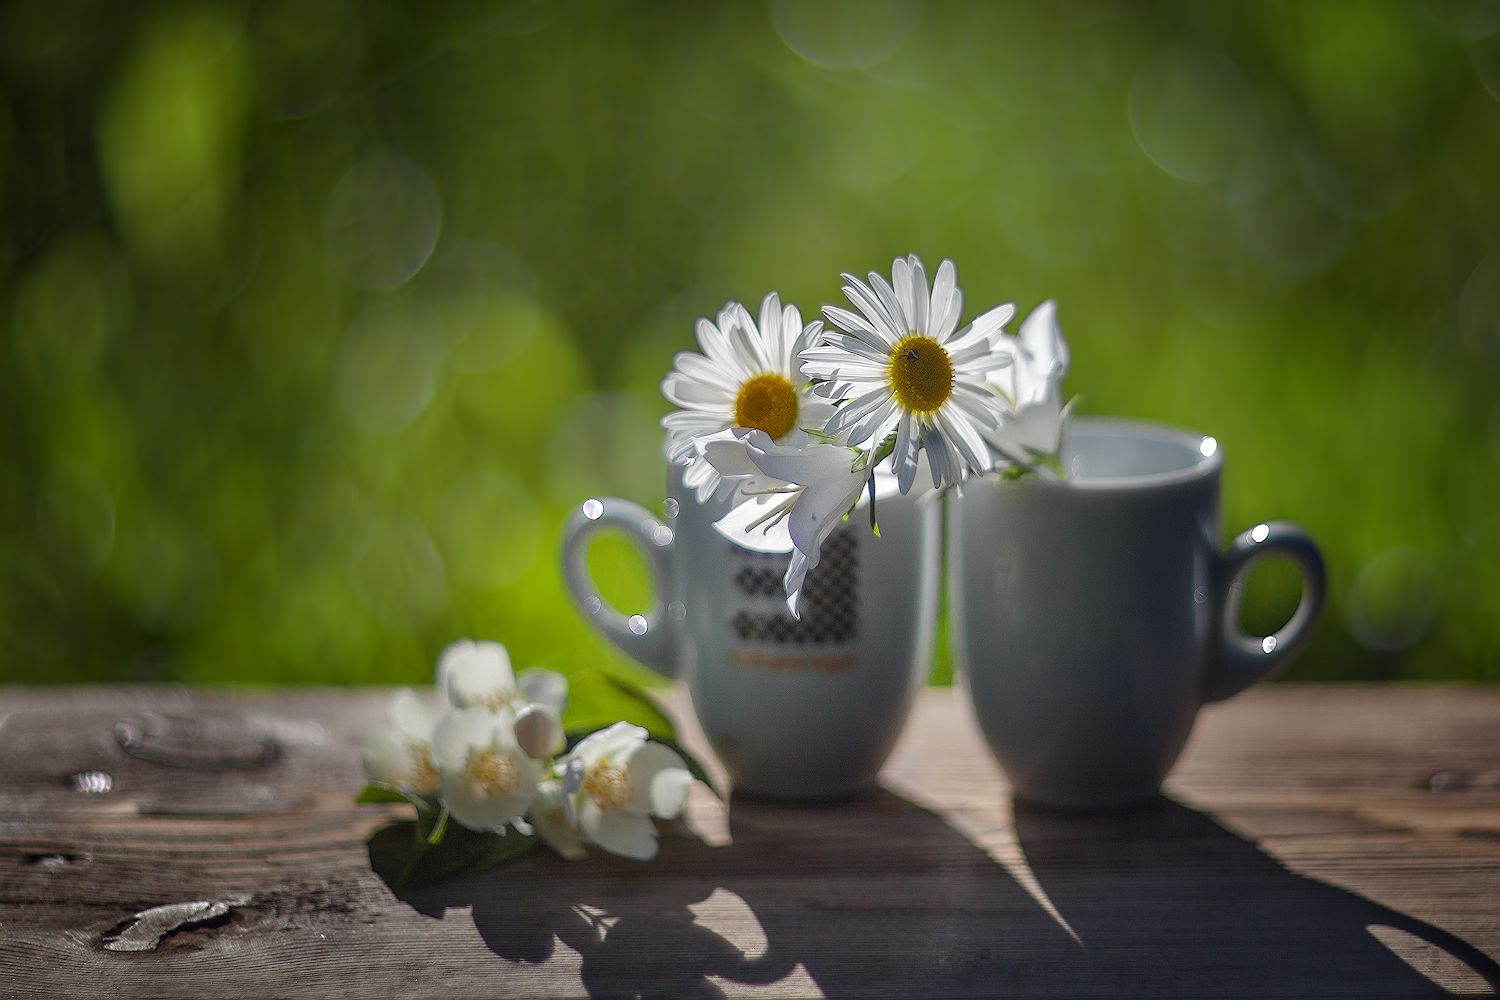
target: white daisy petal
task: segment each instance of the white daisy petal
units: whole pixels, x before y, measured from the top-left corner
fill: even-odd
[[[950,334],[956,329],[962,308],[962,292],[957,288],[956,269],[951,260],[945,259],[940,265],[932,286],[930,313],[928,321],[928,335],[945,344]]]
[[[728,337],[717,325],[705,318],[699,318],[695,325],[696,338],[702,352],[713,363],[735,374],[741,378],[746,377],[748,373],[741,371],[736,361]]]
[[[843,405],[829,422],[826,428],[827,433],[852,446],[861,444],[873,436],[899,404],[888,388],[881,387]]]
[[[908,259],[912,280],[911,304],[908,315],[912,323],[913,331],[929,336],[930,304],[929,291],[925,269],[920,259],[914,253]]]
[[[796,360],[804,351],[818,346],[822,343],[824,332],[824,322],[820,319],[806,324],[794,339],[791,351],[793,371],[796,371]],[[795,314],[795,307],[788,307],[789,311]]]
[[[703,355],[684,351],[675,355],[673,361],[675,372],[709,386],[722,390],[723,398],[732,405],[740,383],[728,372]]]
[[[878,297],[893,322],[893,328],[898,340],[913,332],[912,319],[905,312],[891,285],[877,272],[869,273],[870,287]]]
[[[969,470],[977,474],[987,470],[989,450],[981,433],[962,411],[950,404],[935,414],[945,438],[954,446]]]
[[[830,357],[840,350],[854,354],[884,369],[888,368],[890,363],[890,349],[873,347],[859,337],[847,334],[828,334],[824,340],[824,348],[813,349],[818,353],[806,352],[816,357]]]
[[[664,377],[661,387],[662,394],[671,402],[680,407],[698,409],[713,409],[728,408],[732,414],[734,398],[733,393],[727,394],[718,386],[709,384],[675,371]]]
[[[873,347],[887,352],[900,338],[883,328],[879,328],[863,316],[837,306],[825,305],[823,309],[824,316],[836,326],[858,337]]]
[[[894,452],[892,454],[892,460],[897,476],[901,494],[909,492],[916,476],[920,439],[914,426],[915,421],[910,414],[903,414],[898,429]]]
[[[868,285],[847,273],[844,277],[846,283],[843,289],[846,296],[867,319],[871,329],[881,341],[893,346],[905,335],[903,319],[897,314],[893,315],[889,306]],[[838,323],[831,313],[828,317]]]

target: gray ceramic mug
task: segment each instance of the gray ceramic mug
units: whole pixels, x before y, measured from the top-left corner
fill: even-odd
[[[1086,808],[1125,804],[1153,797],[1181,752],[1201,705],[1236,694],[1290,660],[1310,639],[1325,598],[1325,571],[1318,549],[1305,531],[1285,522],[1265,522],[1237,536],[1226,553],[1219,550],[1221,450],[1213,438],[1149,423],[1093,418],[1073,421],[1061,457],[1071,476],[1067,482],[985,480],[972,484],[949,508],[950,625],[955,661],[982,730],[1019,796],[1044,804]],[[1273,636],[1247,636],[1240,628],[1241,589],[1251,566],[1271,555],[1290,559],[1303,575],[1303,596],[1292,618]]]
[[[879,500],[880,536],[873,535],[865,509],[858,509],[823,544],[819,564],[805,580],[801,620],[787,612],[782,581],[791,556],[759,553],[730,544],[712,525],[730,509],[727,502],[698,503],[674,472],[665,518],[620,498],[592,498],[573,511],[566,524],[562,561],[573,598],[590,621],[627,654],[659,673],[686,683],[703,730],[739,791],[791,798],[822,798],[848,794],[870,786],[895,745],[930,664],[941,580],[941,513],[936,504],[919,510],[911,496]],[[600,597],[585,561],[591,538],[606,528],[622,529],[640,542],[651,563],[659,601],[644,614],[627,617]]]

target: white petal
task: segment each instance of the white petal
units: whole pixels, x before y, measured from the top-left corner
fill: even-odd
[[[920,438],[914,426],[915,422],[911,414],[903,414],[898,427],[897,438],[891,460],[897,476],[899,489],[903,495],[909,492],[916,477]]]
[[[912,321],[914,331],[931,336],[929,329],[931,310],[931,303],[926,273],[920,258],[913,254],[908,258],[912,276],[912,304],[908,314]]]
[[[946,404],[936,415],[944,436],[955,448],[967,468],[977,474],[981,474],[989,469],[989,451],[979,430],[961,409]]]
[[[869,275],[870,286],[893,321],[893,329],[897,336],[898,341],[913,332],[912,317],[908,315],[890,285],[883,276],[872,271]]]
[[[584,760],[587,767],[591,767],[601,760],[611,760],[626,753],[647,740],[649,734],[644,728],[622,721],[585,737],[574,749],[572,754]]]
[[[466,767],[470,750],[481,747],[516,748],[512,725],[512,716],[508,708],[497,713],[481,707],[449,710],[443,717],[434,731],[433,744],[434,759],[440,770],[460,770]]]
[[[753,501],[739,504],[723,517],[714,523],[715,530],[723,537],[738,547],[762,553],[783,553],[791,551],[794,546],[789,531],[788,518],[774,517],[755,527],[751,525],[764,519],[782,504],[789,503],[795,499],[791,496],[773,495],[764,503]]]
[[[821,345],[824,334],[824,322],[820,319],[807,323],[802,329],[800,333],[794,340],[791,350],[792,364],[796,366],[796,359],[803,351]]]
[[[764,353],[772,365],[772,370],[788,377],[790,373],[785,367],[787,352],[782,337],[782,308],[778,292],[771,291],[762,299],[758,324],[760,335],[764,343]]]
[[[568,860],[578,860],[586,856],[584,838],[568,823],[560,792],[554,790],[540,794],[531,809],[529,818],[544,843]]]
[[[890,389],[882,386],[844,405],[827,424],[827,432],[845,441],[851,446],[863,443],[883,424],[885,417],[899,405]]]
[[[882,327],[878,328],[863,316],[837,306],[823,306],[824,316],[837,327],[868,343],[871,347],[888,351],[900,338],[895,338]]]
[[[602,810],[590,800],[586,800],[580,811],[580,826],[589,839],[611,853],[637,860],[648,860],[655,857],[658,848],[656,828],[648,816],[618,809]]]
[[[855,355],[858,359],[882,369],[887,369],[891,363],[891,353],[888,349],[872,347],[859,337],[847,334],[830,334],[825,337],[822,346],[805,352],[806,356],[820,360],[830,360],[838,357],[832,351],[839,350]]]
[[[1004,303],[992,308],[979,316],[970,324],[971,330],[974,334],[992,337],[1004,328],[1015,314],[1016,310],[1014,303]]]
[[[893,346],[904,336],[904,321],[897,314],[893,316],[887,305],[869,286],[850,275],[843,276],[846,283],[843,289],[846,296],[867,319],[869,328],[875,336],[875,342]],[[838,323],[834,315],[825,308],[825,314]],[[872,272],[871,278],[882,281]]]
[[[418,695],[410,688],[402,688],[394,696],[390,711],[391,718],[408,739],[428,744],[444,710]]]
[[[934,427],[924,427],[922,439],[935,489],[942,491],[959,485],[962,481],[962,473],[959,457],[945,437]]]
[[[476,642],[461,640],[445,650],[440,664],[451,704],[457,707],[484,705],[494,708],[514,694],[516,685],[508,654],[504,646],[496,642]]]
[[[941,344],[946,344],[948,337],[956,327],[962,311],[962,294],[957,287],[956,270],[951,260],[945,259],[940,265],[933,283],[927,333]]]
[[[696,323],[695,328],[700,349],[719,369],[731,374],[736,383],[741,382],[752,373],[745,371],[736,359],[727,334],[716,325],[705,318],[699,318]]]
[[[409,788],[412,784],[412,760],[410,744],[397,727],[385,726],[373,730],[367,738],[362,756],[362,765],[371,780]]]
[[[668,374],[660,385],[664,397],[677,406],[696,409],[718,409],[728,406],[732,408],[737,390],[727,391],[717,385],[708,383],[679,372],[675,371]]]
[[[837,411],[837,407],[831,403],[820,400],[809,394],[801,404],[798,419],[799,428],[823,431],[829,422]]]
[[[798,549],[793,554],[784,581],[784,587],[787,597],[787,606],[794,617],[800,618],[800,609],[801,591],[807,572],[819,562],[817,555],[810,556]]]
[[[631,808],[645,810],[662,819],[674,819],[681,813],[692,778],[682,758],[677,752],[662,744],[652,741],[642,745],[632,753],[629,759],[628,781],[633,793]]]
[[[453,819],[472,830],[483,832],[504,826],[512,817],[526,814],[536,796],[536,781],[540,771],[540,764],[517,751],[513,756],[513,764],[521,774],[521,783],[515,791],[490,794],[483,793],[466,773],[441,772],[443,802],[448,808]]]
[[[799,550],[809,554],[820,549],[822,543],[857,501],[865,481],[865,473],[847,475],[841,482],[832,482],[805,489],[792,509],[789,519],[789,530],[794,543]]]
[[[760,333],[749,316],[741,307],[743,314],[735,325],[729,332],[731,344],[742,364],[754,374],[761,374],[775,371],[777,366],[766,350],[766,345]]]

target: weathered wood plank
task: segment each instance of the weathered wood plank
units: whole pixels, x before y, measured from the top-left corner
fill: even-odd
[[[354,996],[612,996],[616,995],[877,996],[1418,996],[1488,989],[1455,955],[1481,967],[1500,950],[1500,691],[1455,687],[1266,687],[1206,711],[1163,801],[1142,809],[1081,815],[1011,805],[1009,788],[959,701],[948,690],[925,691],[876,794],[817,808],[735,799],[731,845],[712,848],[681,823],[664,830],[662,856],[645,866],[601,855],[573,864],[539,851],[500,871],[395,895],[371,869],[364,839],[401,810],[353,805],[362,736],[384,711],[383,691],[240,691],[152,688],[0,689],[0,984],[47,995]],[[125,756],[110,734],[122,713],[148,711],[255,719],[282,738],[282,757],[263,770],[214,774],[165,767]],[[228,917],[168,934],[154,952],[110,952],[102,942],[141,909],[192,901],[229,903]],[[68,775],[95,768],[114,775],[108,794],[76,792]],[[722,844],[722,818],[700,797],[694,824]]]

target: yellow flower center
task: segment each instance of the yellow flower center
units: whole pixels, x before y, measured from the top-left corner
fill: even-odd
[[[500,689],[485,693],[473,694],[459,691],[459,699],[462,703],[462,707],[484,707],[495,713],[510,703],[511,691]]]
[[[466,771],[478,787],[488,795],[513,792],[521,785],[521,776],[511,755],[492,748],[471,749]]]
[[[752,377],[742,385],[735,403],[735,422],[738,427],[761,429],[773,439],[779,439],[795,429],[798,413],[798,402],[796,390],[788,379],[778,374],[769,373]]]
[[[599,761],[590,770],[586,776],[581,789],[603,810],[622,807],[629,804],[633,799],[633,790],[628,782],[629,772],[628,765],[617,767],[606,761]]]
[[[411,771],[413,790],[427,796],[438,789],[440,782],[439,776],[431,755],[430,748],[424,745],[410,745]]]
[[[937,411],[951,397],[954,381],[954,373],[952,363],[945,349],[933,339],[923,335],[913,334],[900,341],[892,351],[889,369],[889,380],[897,400],[906,410],[925,414]]]

